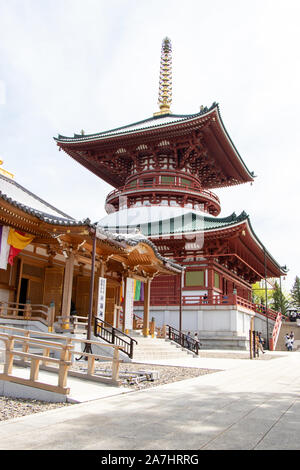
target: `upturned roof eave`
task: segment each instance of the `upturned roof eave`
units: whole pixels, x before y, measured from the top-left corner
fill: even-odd
[[[123,137],[126,135],[131,135],[138,132],[147,132],[154,130],[176,125],[200,118],[205,118],[214,111],[218,107],[217,103],[214,103],[209,109],[205,108],[205,111],[189,115],[169,114],[153,117],[113,129],[97,133],[82,135],[74,134],[74,137],[69,137],[59,134],[58,137],[54,137],[54,140],[59,143],[75,143],[99,140],[105,140],[114,137]],[[169,116],[173,117],[178,117],[178,120],[171,122],[158,124],[137,129],[138,128],[128,129],[150,121],[159,122],[159,119]]]
[[[74,137],[68,137],[60,135],[54,138],[58,146],[70,154],[71,148],[75,149],[82,144],[88,144],[116,142],[122,139],[130,139],[138,135],[152,134],[166,130],[171,130],[175,131],[198,120],[200,122],[208,118],[215,113],[222,133],[231,150],[235,155],[241,167],[239,171],[237,167],[235,171],[241,172],[245,175],[240,177],[246,182],[254,182],[254,173],[249,170],[229,135],[225,127],[220,112],[218,103],[214,103],[211,107],[199,113],[190,115],[177,115],[169,114],[165,116],[177,117],[179,119],[171,122],[164,122],[159,125],[159,118],[164,116],[159,116],[155,118],[150,118],[111,130],[93,134],[85,135],[80,135],[74,134]],[[156,122],[157,120],[158,124],[140,128],[134,127],[147,122]]]

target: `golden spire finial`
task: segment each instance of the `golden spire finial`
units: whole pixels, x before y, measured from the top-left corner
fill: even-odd
[[[1,174],[9,178],[13,179],[14,177],[14,175],[6,170],[5,170],[2,168],[0,168],[0,174]],[[0,160],[0,165],[2,165],[4,163],[3,160]]]
[[[172,100],[172,47],[170,39],[166,37],[163,41],[162,45],[160,67],[159,93],[158,102],[161,111],[153,114],[155,115],[168,114],[171,112],[170,107]]]

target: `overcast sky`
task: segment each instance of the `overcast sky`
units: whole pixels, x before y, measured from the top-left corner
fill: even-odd
[[[162,40],[166,35],[171,39],[173,48],[173,113],[190,114],[198,112],[201,105],[210,106],[214,101],[218,102],[224,124],[247,167],[257,175],[253,185],[247,184],[215,191],[222,200],[222,217],[245,210],[249,214],[255,233],[280,265],[287,265],[289,272],[285,285],[289,289],[296,275],[300,275],[299,220],[300,151],[299,146],[300,65],[299,60],[300,32],[300,0],[184,0],[109,0],[0,0],[0,158],[4,160],[4,168],[15,174],[16,181],[63,211],[80,220],[88,217],[94,222],[105,216],[104,205],[105,197],[112,188],[58,149],[53,139],[58,133],[72,136],[74,132],[94,133],[148,118],[157,110],[160,53]]]

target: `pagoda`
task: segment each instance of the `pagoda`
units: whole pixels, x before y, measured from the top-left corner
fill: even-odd
[[[105,229],[117,233],[130,233],[139,231],[156,245],[160,253],[185,267],[183,275],[153,279],[151,289],[151,313],[158,323],[168,323],[187,331],[199,331],[202,341],[207,340],[207,345],[240,346],[246,344],[251,319],[259,315],[252,301],[252,284],[263,279],[279,277],[287,273],[266,249],[254,232],[248,215],[244,212],[220,218],[221,206],[219,198],[212,190],[253,182],[254,174],[248,169],[227,132],[222,120],[218,104],[214,103],[209,107],[202,107],[198,113],[189,115],[172,114],[171,110],[172,96],[172,47],[170,39],[166,38],[162,42],[158,104],[160,109],[147,119],[107,131],[87,135],[75,134],[72,138],[60,135],[56,138],[57,145],[75,160],[115,188],[108,195],[106,201],[107,215],[98,224]],[[272,321],[265,311],[258,329],[264,330],[264,321]],[[217,343],[216,337],[222,337],[223,341]],[[139,313],[139,302],[135,311]]]

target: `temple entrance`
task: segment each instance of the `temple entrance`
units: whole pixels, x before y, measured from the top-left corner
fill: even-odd
[[[106,294],[105,317],[105,321],[114,327],[119,327],[120,320],[118,315],[119,311],[118,307],[120,304],[120,288],[119,283],[115,283],[109,280],[107,283]]]
[[[27,298],[28,284],[29,283],[28,279],[23,278],[21,279],[20,290],[19,299],[19,303],[24,304],[25,304],[28,297]]]

